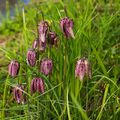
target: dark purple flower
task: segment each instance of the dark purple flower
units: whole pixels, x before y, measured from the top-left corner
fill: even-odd
[[[46,39],[48,28],[49,27],[48,22],[44,21],[43,21],[39,23],[38,28],[38,32],[39,36],[38,40],[39,48],[40,51],[44,51],[46,47]]]
[[[42,60],[41,63],[40,69],[41,73],[45,74],[43,75],[47,75],[51,73],[52,73],[53,64],[51,59],[46,58]]]
[[[9,65],[8,68],[9,75],[12,75],[10,76],[15,77],[17,75],[18,75],[19,70],[20,66],[19,62],[15,60],[12,60]]]
[[[34,78],[31,82],[30,88],[31,92],[31,94],[35,93],[37,91],[40,93],[44,93],[44,80],[43,82],[42,78]]]
[[[31,94],[36,92],[37,90],[37,83],[36,85],[37,79],[35,78],[31,81],[30,88]]]
[[[32,49],[33,48],[34,49],[38,48],[38,40],[37,39],[33,41]]]
[[[75,70],[75,75],[77,78],[78,76],[80,80],[84,80],[83,79],[86,74],[91,80],[91,70],[90,65],[87,59],[85,58],[83,58],[79,60],[78,59]]]
[[[34,65],[35,67],[36,61],[36,54],[35,50],[31,49],[29,51],[28,49],[27,56],[27,64],[33,67]]]
[[[69,37],[75,38],[73,31],[73,20],[68,18],[69,17],[66,17],[60,20],[60,26],[63,32],[66,37],[67,38],[71,38]]]
[[[17,86],[13,88],[13,94],[14,98],[17,103],[22,103],[23,105],[25,101],[25,97],[23,93],[24,89],[22,85],[17,85]]]
[[[54,32],[49,32],[48,35],[48,42],[52,47],[53,45],[57,46],[58,38],[56,33]]]

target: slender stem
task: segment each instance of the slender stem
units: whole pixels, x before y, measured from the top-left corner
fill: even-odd
[[[68,16],[67,9],[65,5],[64,7],[64,11],[66,16]]]
[[[87,95],[88,91],[88,79],[87,79],[86,92],[87,96],[86,94],[86,111],[88,111],[88,93]]]

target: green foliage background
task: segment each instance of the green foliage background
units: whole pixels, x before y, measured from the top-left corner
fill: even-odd
[[[11,21],[8,10],[8,17],[4,21],[0,27],[0,37],[5,43],[0,45],[0,119],[11,120],[18,120],[25,119],[36,120],[34,119],[43,120],[119,120],[120,112],[120,43],[120,0],[61,0],[55,1],[49,0],[47,1],[37,2],[35,3],[31,2],[21,10],[23,11],[19,13],[16,7],[16,15],[13,21],[12,19]],[[44,19],[43,18],[49,22],[50,28],[57,33],[59,40],[58,48],[51,48],[47,47],[46,52],[40,55],[40,59],[44,57],[48,57],[52,59],[54,63],[53,71],[51,76],[47,77],[44,76],[37,70],[38,66],[31,68],[27,66],[26,61],[26,53],[28,49],[32,47],[32,43],[37,36],[37,23]],[[80,80],[76,79],[74,74],[75,66],[77,60],[82,57],[86,57],[90,61],[92,69],[92,79],[88,81],[87,77],[81,82]],[[73,19],[74,23],[74,27],[75,39],[66,40],[60,28],[59,22],[61,18],[65,17],[66,15],[64,8],[66,8],[68,17]],[[14,101],[13,96],[11,92],[11,88],[15,86],[18,82],[26,86],[24,92],[27,97],[27,102],[24,104],[18,104]],[[45,82],[45,94],[39,94],[37,93],[32,96],[30,94],[30,82],[32,78],[37,76],[42,77]],[[19,61],[21,65],[19,75],[14,79],[8,76],[8,65],[11,59],[15,59]]]

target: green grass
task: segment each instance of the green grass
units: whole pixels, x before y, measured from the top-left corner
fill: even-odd
[[[18,13],[14,20],[12,20],[8,17],[3,23],[0,29],[0,38],[8,39],[5,46],[0,45],[0,114],[0,120],[19,120],[23,119],[38,120],[119,120],[120,112],[120,83],[119,79],[120,75],[120,4],[119,0],[65,0],[61,0],[54,2],[51,0],[40,3],[31,3],[22,10],[22,12]],[[57,33],[59,40],[58,48],[47,48],[45,53],[40,54],[40,59],[44,57],[48,57],[52,59],[54,64],[52,75],[48,77],[43,76],[37,69],[39,67],[32,68],[28,67],[26,63],[26,53],[29,48],[31,48],[33,40],[37,37],[37,26],[38,22],[42,21],[44,16],[44,20],[48,21],[51,29]],[[92,79],[88,81],[87,76],[82,82],[75,78],[75,66],[77,59],[82,57],[86,57],[90,61],[92,69]],[[66,13],[68,17],[73,19],[74,23],[74,27],[75,39],[66,40],[60,28],[59,22],[61,18],[65,17]],[[26,102],[24,105],[18,104],[14,101],[12,93],[10,91],[12,87],[19,83],[25,85],[25,89],[24,93],[26,96]],[[30,93],[30,82],[35,76],[39,76],[43,78],[45,83],[45,94],[40,94],[36,93],[31,96]],[[14,79],[8,76],[8,71],[7,66],[12,59],[15,59],[19,61],[21,66],[18,76]],[[66,7],[67,14],[64,10],[64,7]]]

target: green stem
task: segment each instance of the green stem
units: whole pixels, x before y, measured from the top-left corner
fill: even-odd
[[[3,97],[3,103],[2,108],[3,106],[2,113],[2,120],[6,119],[5,118],[5,105],[6,101],[5,98],[6,100],[6,95],[8,90],[7,87],[8,89],[7,85],[9,78],[8,80],[8,75],[5,82],[4,92]]]

